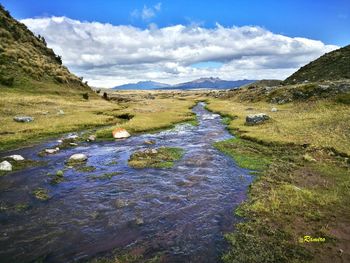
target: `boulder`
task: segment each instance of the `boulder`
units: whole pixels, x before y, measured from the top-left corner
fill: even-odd
[[[8,162],[8,161],[4,161],[0,163],[0,171],[12,171],[12,167],[11,163]]]
[[[260,114],[251,114],[246,117],[246,124],[249,125],[254,125],[259,124],[265,122],[265,121],[270,119],[270,118],[267,114],[263,113],[258,113]]]
[[[277,112],[278,111],[277,108],[273,107],[271,110],[271,112]]]
[[[53,154],[58,152],[60,149],[57,147],[53,149],[45,149],[45,153],[49,154]]]
[[[27,122],[31,122],[34,121],[34,118],[29,116],[17,116],[13,118],[14,121],[19,122],[25,122],[23,123]]]
[[[114,138],[117,139],[127,138],[131,136],[130,135],[124,128],[117,128],[115,129],[114,129],[112,133]]]
[[[158,153],[157,149],[151,149],[151,153],[153,154],[157,154]]]
[[[96,136],[94,135],[90,135],[87,140],[87,141],[91,142],[96,140]]]
[[[69,161],[73,161],[80,162],[86,161],[88,158],[85,154],[79,153],[77,154],[72,154],[74,155],[70,156]]]
[[[6,157],[15,161],[23,161],[24,160],[23,156],[19,155],[11,155]]]

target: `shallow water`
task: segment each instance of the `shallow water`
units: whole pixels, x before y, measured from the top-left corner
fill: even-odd
[[[247,170],[239,168],[233,161],[212,147],[213,142],[224,140],[232,137],[221,122],[220,116],[206,111],[202,102],[192,110],[198,115],[199,127],[186,124],[178,125],[173,129],[154,134],[146,134],[115,142],[85,143],[73,149],[63,150],[57,154],[38,158],[37,152],[55,143],[53,142],[12,152],[22,154],[25,158],[48,161],[45,166],[31,168],[0,177],[0,207],[13,207],[17,204],[28,204],[29,208],[22,211],[11,209],[0,209],[0,262],[30,262],[37,259],[42,259],[47,262],[59,262],[84,261],[97,255],[106,256],[115,248],[121,251],[142,251],[148,258],[162,252],[164,262],[217,262],[225,247],[224,233],[233,230],[233,225],[238,219],[234,217],[233,210],[245,197],[246,190],[252,179]],[[162,146],[174,146],[184,148],[185,156],[170,169],[135,169],[128,167],[127,161],[131,153],[137,150]],[[80,172],[74,169],[65,170],[65,181],[55,185],[50,185],[50,178],[47,174],[65,168],[65,162],[72,153],[86,153],[89,157],[87,165],[97,167],[94,172]],[[32,191],[39,187],[47,188],[51,198],[47,201],[40,201],[33,198]],[[98,179],[93,177],[116,171],[122,173],[109,179]],[[144,140],[156,140],[156,145],[145,145]]]

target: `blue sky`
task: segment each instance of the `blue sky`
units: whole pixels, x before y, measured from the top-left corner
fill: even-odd
[[[49,45],[57,54],[62,55],[63,61],[74,73],[85,78],[92,85],[110,87],[130,82],[150,80],[168,83],[178,83],[201,77],[220,77],[226,79],[240,79],[285,78],[302,66],[331,50],[350,44],[350,0],[316,1],[289,0],[281,1],[272,0],[190,1],[179,0],[175,1],[128,1],[106,0],[102,1],[92,0],[49,1],[29,0],[0,0],[13,16],[27,25],[34,33],[43,35]]]
[[[257,25],[266,28],[275,33],[279,33],[293,37],[297,36],[321,40],[327,44],[346,45],[350,43],[350,0],[310,0],[286,0],[282,1],[270,0],[252,0],[190,1],[186,0],[166,1],[128,1],[106,0],[102,1],[76,0],[45,1],[31,0],[2,0],[1,2],[8,8],[15,17],[21,19],[42,16],[65,16],[79,20],[96,21],[115,24],[129,24],[139,27],[145,27],[150,20],[161,27],[179,24],[199,23],[205,27],[213,27],[217,22],[224,26],[230,26]],[[151,7],[160,2],[163,10],[147,21],[133,18],[130,14],[136,9],[141,9],[145,6]]]

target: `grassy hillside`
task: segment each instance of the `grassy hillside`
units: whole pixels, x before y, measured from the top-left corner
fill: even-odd
[[[16,85],[21,85],[25,79],[38,80],[44,82],[48,81],[56,83],[63,83],[78,86],[87,87],[87,85],[83,84],[79,78],[70,73],[68,69],[62,65],[62,61],[60,56],[55,54],[52,49],[48,48],[44,38],[40,36],[36,36],[23,24],[12,18],[8,11],[7,11],[0,5],[0,84],[10,87]]]
[[[344,47],[326,54],[317,59],[302,67],[296,72],[289,77],[284,81],[284,84],[291,84],[300,83],[306,81],[313,81],[329,80],[350,79],[350,45]]]

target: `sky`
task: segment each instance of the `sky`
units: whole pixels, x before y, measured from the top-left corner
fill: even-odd
[[[34,33],[44,36],[49,46],[63,58],[63,62],[72,72],[88,81],[90,85],[101,87],[109,87],[137,81],[150,80],[172,84],[188,81],[202,77],[218,77],[229,80],[248,79],[284,79],[299,68],[329,51],[350,44],[350,0],[317,1],[299,0],[263,0],[165,1],[69,0],[52,1],[36,0],[0,0],[13,16],[28,26]]]

